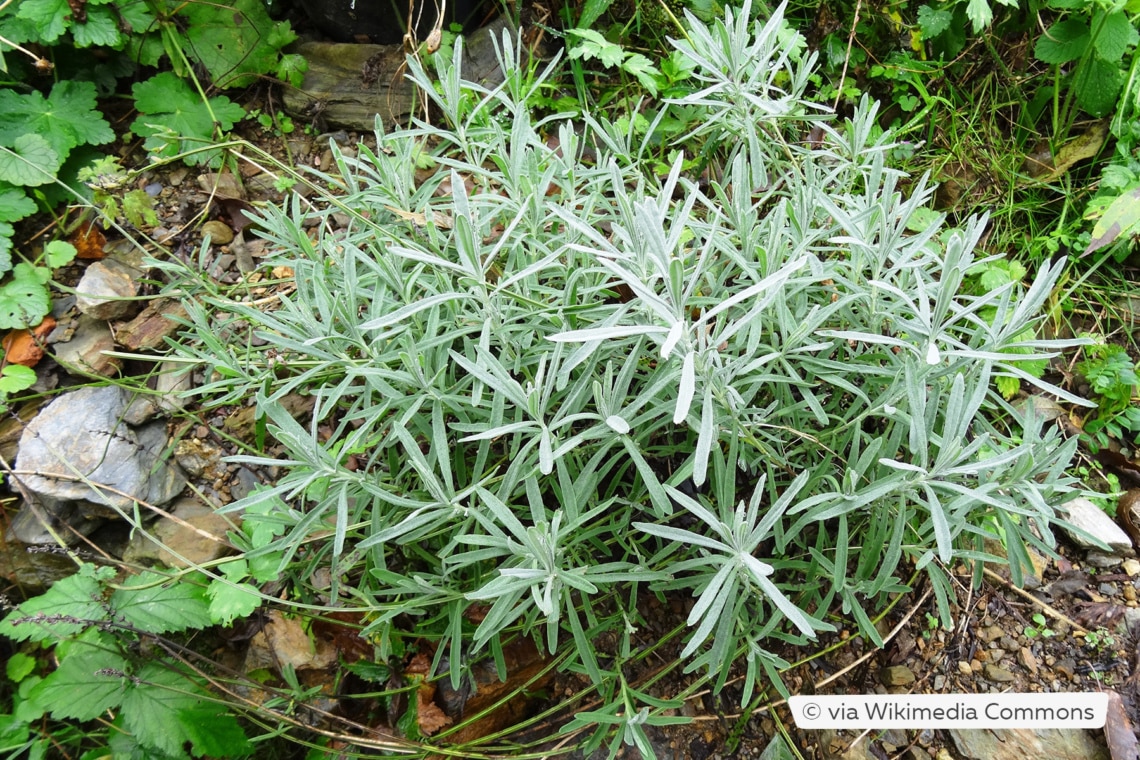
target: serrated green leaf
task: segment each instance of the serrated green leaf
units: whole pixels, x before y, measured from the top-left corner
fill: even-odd
[[[1135,187],[1116,198],[1108,207],[1094,227],[1091,240],[1083,255],[1087,255],[1114,242],[1123,235],[1132,234],[1140,230],[1140,187]]]
[[[5,184],[0,184],[0,222],[13,222],[24,218],[34,213],[36,209],[35,201],[28,197],[24,189]]]
[[[0,371],[0,393],[14,393],[25,390],[35,384],[36,378],[35,371],[29,367],[17,364],[9,364]]]
[[[581,58],[585,60],[596,58],[606,67],[616,67],[620,65],[624,57],[624,52],[621,47],[608,41],[597,31],[586,29],[574,29],[567,32],[578,40],[577,44],[572,46],[569,53],[570,58]]]
[[[10,148],[0,148],[0,180],[15,185],[34,187],[52,182],[63,163],[62,156],[56,152],[45,138],[37,134],[28,133],[17,137]]]
[[[239,583],[235,584],[220,580],[216,580],[210,584],[207,592],[210,600],[209,607],[209,614],[214,623],[228,625],[238,618],[243,618],[251,614],[260,606],[261,600],[257,588],[248,583]]]
[[[18,5],[17,16],[35,24],[38,30],[39,41],[50,44],[58,40],[66,30],[71,10],[66,0],[24,0]]]
[[[110,636],[95,629],[90,629],[80,637],[69,642],[66,651],[58,667],[31,690],[29,697],[45,707],[57,719],[91,720],[118,706],[123,700],[129,666],[119,651],[116,641]]]
[[[941,34],[949,28],[953,18],[953,14],[946,10],[936,9],[928,5],[922,5],[918,10],[918,23],[924,40],[929,40]]]
[[[34,641],[57,640],[76,635],[94,623],[108,620],[108,611],[103,602],[100,585],[95,577],[78,573],[55,582],[47,592],[24,602],[0,621],[0,634],[18,641]]]
[[[261,0],[232,0],[224,5],[211,3],[187,3],[182,14],[189,21],[185,34],[190,43],[188,50],[208,71],[215,85],[220,88],[244,87],[254,83],[258,75],[273,72],[277,66],[278,50],[294,38],[287,25],[283,27],[270,19]]]
[[[281,57],[277,69],[277,77],[284,82],[298,88],[302,86],[305,72],[308,71],[308,61],[302,56],[298,54],[286,54]]]
[[[178,721],[195,755],[214,758],[233,757],[242,757],[252,753],[253,747],[235,717],[219,709],[218,705],[202,702],[193,707],[182,710],[179,714]]]
[[[11,279],[0,287],[0,329],[17,329],[36,324],[50,311],[51,301],[49,292],[45,285],[50,274],[47,269],[21,262],[15,265]]]
[[[968,19],[971,21],[973,33],[978,34],[989,25],[993,18],[993,12],[988,0],[969,0],[965,11]]]
[[[1098,56],[1105,61],[1118,64],[1122,61],[1129,47],[1136,45],[1140,37],[1140,33],[1122,10],[1105,16],[1103,11],[1098,11],[1093,20],[1092,28],[1099,28],[1099,32],[1094,42],[1095,48]]]
[[[639,54],[630,54],[622,63],[623,70],[635,76],[650,95],[656,97],[658,89],[657,85],[660,73],[649,59]]]
[[[9,224],[5,222],[0,222],[0,276],[5,275],[12,267],[11,250],[14,231],[13,227]]]
[[[115,136],[108,123],[96,107],[96,92],[94,83],[72,80],[62,80],[55,85],[46,99],[38,92],[20,95],[9,89],[0,90],[0,145],[13,146],[17,138],[28,133],[38,134],[48,141],[62,161],[72,149],[81,144],[99,145],[112,141]]]
[[[154,198],[148,194],[144,189],[136,189],[126,192],[122,197],[122,203],[121,210],[127,221],[135,227],[140,229],[149,226],[159,226],[159,220],[154,209]]]
[[[121,47],[123,43],[122,35],[119,29],[116,11],[109,7],[95,5],[88,2],[86,21],[82,23],[72,23],[70,30],[76,47],[81,48],[97,46],[115,48]]]
[[[200,147],[214,138],[215,127],[227,132],[246,115],[243,108],[223,96],[210,98],[208,104],[192,91],[187,83],[170,72],[164,72],[133,86],[137,109],[142,113],[130,127],[137,136],[146,138],[145,147],[159,155],[169,157]],[[199,155],[187,157],[187,163],[198,164],[212,159],[215,154]]]
[[[1080,19],[1070,18],[1055,23],[1038,38],[1034,50],[1034,55],[1043,62],[1054,65],[1058,65],[1079,59],[1087,49],[1091,39],[1091,35],[1088,23]]]
[[[151,747],[167,754],[177,755],[189,738],[179,716],[182,712],[193,709],[201,703],[203,693],[198,685],[184,675],[162,664],[153,662],[146,665],[137,673],[132,685],[123,696],[121,710],[125,726],[142,746]]]
[[[210,626],[211,621],[205,588],[195,583],[172,581],[164,576],[151,572],[145,572],[127,580],[123,587],[112,593],[111,604],[117,616],[130,625],[140,630],[156,634]]]
[[[1112,112],[1123,87],[1126,74],[1117,63],[1105,61],[1095,56],[1082,63],[1075,71],[1071,85],[1076,93],[1076,101],[1083,111],[1095,117],[1102,117]]]

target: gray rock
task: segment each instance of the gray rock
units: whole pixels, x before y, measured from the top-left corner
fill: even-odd
[[[1038,760],[1043,757],[1052,760],[1108,760],[1109,756],[1105,747],[1097,743],[1087,730],[1079,729],[948,729],[960,756],[969,760]]]
[[[113,260],[92,262],[88,267],[76,288],[76,306],[84,314],[98,320],[118,319],[124,316],[134,308],[134,302],[129,300],[138,294],[137,271]]]
[[[1087,499],[1077,498],[1063,505],[1062,510],[1067,511],[1066,523],[1092,536],[1107,545],[1118,556],[1132,553],[1132,543],[1129,537],[1103,510]],[[1061,527],[1076,544],[1087,549],[1098,549],[1096,545],[1083,535],[1061,523]]]
[[[129,399],[127,392],[115,387],[94,387],[76,390],[56,398],[25,428],[20,440],[16,464],[23,486],[54,519],[90,527],[87,523],[132,513],[138,501],[160,506],[172,500],[185,485],[185,477],[176,465],[162,459],[167,440],[164,423],[153,423],[134,428],[121,421]]]
[[[105,322],[81,315],[75,330],[68,341],[55,344],[55,357],[59,364],[69,371],[106,377],[115,376],[122,364],[119,359],[106,356],[105,352],[115,349],[115,342],[110,329]]]

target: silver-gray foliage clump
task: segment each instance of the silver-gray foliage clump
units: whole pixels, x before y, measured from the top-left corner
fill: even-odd
[[[1013,376],[1060,394],[1020,369],[1015,361],[1046,356],[1062,344],[1030,336],[1061,267],[1045,265],[1027,289],[1013,284],[978,297],[961,288],[986,221],[951,229],[918,223],[932,188],[888,167],[889,136],[875,137],[875,108],[865,102],[849,121],[830,121],[802,97],[812,62],[790,54],[781,15],[754,24],[745,10],[709,27],[690,17],[689,41],[676,45],[694,64],[695,91],[674,103],[703,114],[684,145],[714,146],[724,175],[703,189],[683,172],[680,152],[663,178],[643,170],[657,148],[642,132],[587,115],[534,120],[525,104],[551,70],[534,74],[504,45],[505,85],[492,89],[462,81],[458,53],[438,85],[413,61],[410,74],[445,118],[377,136],[379,149],[337,158],[331,193],[308,212],[298,203],[264,210],[262,221],[277,263],[294,269],[296,290],[268,308],[206,293],[192,309],[193,340],[181,349],[212,368],[201,394],[218,405],[252,397],[289,458],[245,458],[282,467],[280,482],[229,507],[269,526],[249,556],[270,558],[302,584],[316,565],[332,566],[334,604],[372,610],[371,632],[385,645],[414,617],[417,635],[437,636],[454,682],[478,651],[497,651],[506,632],[530,633],[612,696],[623,659],[637,651],[638,601],[648,592],[695,596],[684,653],[690,668],[724,675],[738,658],[747,663],[748,687],[782,663],[769,649],[773,637],[803,643],[843,614],[878,641],[870,616],[892,593],[930,582],[947,621],[950,567],[959,560],[1009,562],[1016,578],[1028,564],[1027,545],[1045,549],[1071,483],[1064,473],[1074,446],[1008,404],[994,390],[995,375]],[[315,399],[311,423],[294,421],[279,402],[293,392]],[[428,155],[439,169],[421,181],[415,171]],[[593,646],[603,631],[617,636],[612,652]],[[317,219],[315,242],[306,234],[305,215]]]

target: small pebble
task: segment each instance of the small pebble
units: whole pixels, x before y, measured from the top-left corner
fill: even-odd
[[[147,195],[151,197],[157,197],[161,192],[163,188],[162,183],[149,183],[144,189]]]
[[[934,680],[933,684],[935,692],[939,692],[945,687],[946,681],[946,677],[943,675],[937,675]]]
[[[912,684],[916,679],[914,673],[905,666],[900,665],[883,668],[879,674],[880,680],[884,685],[891,686],[902,686]]]
[[[992,625],[983,629],[980,633],[980,638],[987,643],[999,639],[1004,633],[1001,627],[996,625]]]
[[[1073,659],[1067,657],[1057,661],[1053,667],[1057,673],[1064,676],[1070,681],[1075,680],[1075,663]]]
[[[1005,683],[1013,681],[1015,677],[1011,672],[991,663],[985,664],[984,674],[987,679],[999,683]]]
[[[964,661],[959,661],[958,666],[959,672],[963,675],[971,675],[973,672],[973,670],[970,662]]]
[[[1122,565],[1123,569],[1130,577],[1134,577],[1140,574],[1140,561],[1134,558],[1124,559]]]
[[[983,668],[982,663],[977,659],[975,659],[970,662],[970,668],[973,673],[977,673],[981,672]]]
[[[1036,676],[1038,672],[1038,665],[1036,659],[1028,647],[1021,647],[1018,653],[1018,660],[1021,665],[1033,675]]]
[[[234,234],[231,228],[223,222],[216,220],[212,220],[204,223],[201,230],[203,237],[209,235],[212,245],[225,245],[231,242],[234,238]]]
[[[1105,596],[1116,596],[1119,590],[1115,583],[1102,583],[1098,585],[1098,591]]]
[[[1128,602],[1135,603],[1137,600],[1137,592],[1135,588],[1132,584],[1125,584],[1122,589],[1122,597]]]

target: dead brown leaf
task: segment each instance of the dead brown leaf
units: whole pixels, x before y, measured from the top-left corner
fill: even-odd
[[[9,364],[18,364],[28,367],[33,367],[44,357],[43,342],[46,337],[56,326],[56,320],[50,316],[46,316],[36,328],[29,329],[13,330],[2,341],[5,362]]]
[[[1108,704],[1104,732],[1106,741],[1112,760],[1133,760],[1140,756],[1140,746],[1127,715],[1121,696],[1117,692],[1108,691]]]
[[[105,236],[94,222],[85,222],[72,235],[68,241],[76,248],[78,258],[84,260],[102,260],[106,254],[105,250],[106,240]]]
[[[435,689],[425,685],[417,691],[417,719],[420,731],[425,736],[431,736],[447,726],[451,725],[452,721],[432,699]]]

